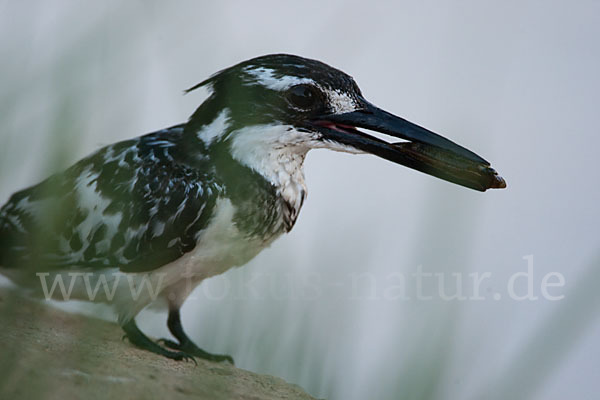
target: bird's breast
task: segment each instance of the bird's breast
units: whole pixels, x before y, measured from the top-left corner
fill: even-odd
[[[199,281],[220,274],[233,267],[243,265],[248,262],[283,233],[284,222],[274,223],[267,220],[262,221],[263,227],[251,229],[246,225],[240,223],[244,218],[244,210],[240,210],[229,198],[222,198],[217,201],[214,214],[208,226],[197,234],[197,243],[194,249],[165,268],[171,275],[187,276],[191,273]]]

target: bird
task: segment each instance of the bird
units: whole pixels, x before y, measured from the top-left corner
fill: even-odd
[[[326,149],[355,154],[367,153],[480,192],[507,185],[485,159],[444,137],[375,106],[367,100],[351,76],[320,61],[289,54],[269,54],[244,61],[220,71],[184,92],[204,88],[208,95],[187,122],[100,148],[71,166],[26,189],[14,193],[0,209],[0,273],[33,295],[48,296],[49,286],[55,289],[51,296],[60,300],[78,299],[110,304],[130,344],[174,360],[193,360],[197,357],[217,362],[234,362],[230,355],[208,353],[195,344],[184,331],[179,310],[189,293],[204,280],[246,263],[282,235],[292,230],[307,194],[303,165],[309,149]],[[157,301],[168,307],[167,326],[175,339],[153,340],[141,331],[134,320],[138,312]],[[366,133],[371,130],[401,140],[394,143]]]

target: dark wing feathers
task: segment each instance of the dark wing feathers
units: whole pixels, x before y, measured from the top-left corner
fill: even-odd
[[[195,247],[197,235],[208,223],[216,200],[222,190],[211,167],[207,162],[203,165],[197,156],[194,168],[177,159],[177,145],[184,129],[179,126],[105,147],[64,171],[49,178],[39,184],[14,194],[0,210],[0,263],[6,267],[35,266],[46,270],[65,269],[75,266],[79,269],[117,268],[125,272],[139,272],[152,270],[178,258]]]

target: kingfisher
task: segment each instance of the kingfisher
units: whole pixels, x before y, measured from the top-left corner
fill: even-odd
[[[294,225],[307,194],[303,165],[308,150],[321,148],[354,154],[367,153],[477,191],[507,187],[505,182],[485,159],[444,137],[383,110],[368,102],[351,76],[320,61],[287,54],[272,54],[251,59],[222,70],[186,91],[205,88],[209,94],[187,122],[104,147],[37,184],[13,194],[0,211],[0,272],[31,294],[48,296],[49,287],[55,289],[52,298],[87,300],[111,304],[126,337],[133,345],[175,360],[202,359],[233,362],[229,355],[212,354],[198,347],[183,330],[179,311],[187,296],[201,281],[246,263]],[[134,319],[141,310],[157,302],[168,306],[167,326],[175,339],[152,340],[139,329]],[[401,139],[391,143],[369,134],[365,129]]]

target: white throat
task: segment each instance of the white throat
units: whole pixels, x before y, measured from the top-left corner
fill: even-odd
[[[254,170],[276,187],[278,192],[294,209],[299,210],[307,192],[303,170],[303,163],[310,146],[311,138],[309,133],[296,131],[291,125],[269,124],[246,127],[231,133],[231,151],[232,157],[242,164]]]

